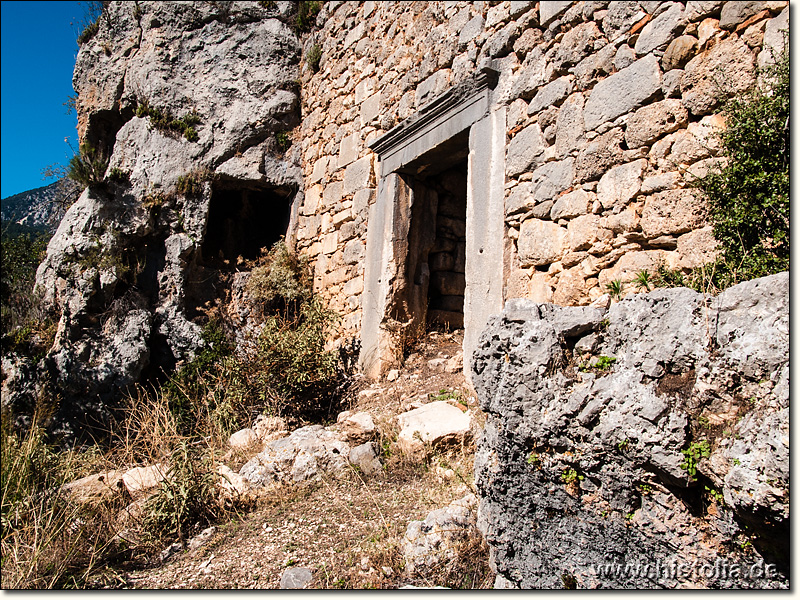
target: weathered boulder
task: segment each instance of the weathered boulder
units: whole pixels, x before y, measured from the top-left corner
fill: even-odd
[[[298,483],[315,478],[322,471],[334,473],[348,468],[349,445],[341,440],[337,434],[318,425],[309,425],[296,430],[289,436],[268,442],[263,451],[245,464],[238,473],[252,485],[260,487],[278,483]]]
[[[365,443],[374,437],[376,429],[371,414],[364,412],[359,412],[352,414],[343,413],[337,420],[341,429],[350,443],[356,445]]]
[[[232,448],[243,449],[254,446],[261,441],[257,433],[252,428],[244,428],[232,434],[229,439],[229,444]]]
[[[397,419],[400,427],[397,442],[401,450],[413,456],[417,456],[424,451],[426,443],[433,447],[440,445],[463,443],[471,438],[471,420],[469,415],[453,405],[443,401],[435,401],[399,415]]]
[[[280,585],[280,589],[304,589],[313,579],[313,575],[310,569],[303,567],[294,567],[288,569],[281,574]]]
[[[477,499],[473,493],[453,502],[446,507],[430,512],[423,521],[410,521],[401,542],[401,549],[408,576],[429,574],[446,561],[457,559],[461,548],[480,535],[476,525]]]
[[[375,446],[371,441],[352,448],[348,457],[351,464],[356,465],[365,475],[374,475],[382,471],[383,466],[375,450]]]
[[[488,324],[473,358],[472,378],[487,422],[476,456],[476,482],[480,499],[479,524],[490,546],[497,587],[654,588],[658,587],[785,588],[788,584],[788,272],[734,286],[710,301],[690,289],[669,289],[631,296],[597,312],[602,316],[516,299]],[[719,573],[722,555],[740,571]],[[572,347],[586,354],[572,358]],[[679,563],[696,568],[674,569]],[[565,329],[565,319],[577,324]]]

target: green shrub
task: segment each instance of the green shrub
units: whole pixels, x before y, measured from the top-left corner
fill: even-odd
[[[338,317],[333,312],[325,309],[317,298],[311,298],[300,305],[299,313],[295,316],[276,315],[267,317],[260,337],[256,360],[263,374],[263,382],[272,401],[272,411],[281,415],[288,409],[301,413],[314,413],[324,408],[320,403],[338,381],[338,357],[335,352],[324,350],[328,336]]]
[[[734,283],[783,271],[789,269],[789,155],[790,71],[787,38],[784,51],[775,64],[760,72],[760,82],[748,93],[733,97],[724,107],[726,127],[720,135],[725,164],[695,182],[707,198],[714,235],[720,244],[721,254],[715,265],[706,268],[705,276],[720,289]]]
[[[624,285],[621,280],[617,279],[609,282],[606,284],[606,288],[611,297],[620,300],[624,289]]]
[[[215,484],[218,477],[215,471],[212,457],[202,446],[191,443],[185,438],[180,440],[170,457],[169,469],[157,493],[146,502],[144,509],[143,527],[153,537],[157,539],[169,538],[175,536],[185,545],[187,538],[218,518],[220,506],[217,496]]]
[[[570,467],[563,471],[560,478],[562,482],[568,485],[578,482],[582,481],[584,478],[584,476],[579,474],[575,469]]]
[[[80,32],[77,37],[77,44],[83,45],[94,37],[99,32],[100,19],[105,13],[108,18],[108,14],[105,9],[105,2],[98,0],[89,0],[81,3],[83,7],[83,14],[76,24],[75,24]]]
[[[76,42],[80,45],[83,45],[94,37],[97,33],[99,29],[99,21],[97,21],[86,26],[86,27],[78,37]]]
[[[285,131],[280,131],[275,134],[275,139],[279,150],[284,153],[291,147],[292,143],[292,139],[289,133]]]
[[[224,425],[220,427],[213,417],[218,403],[224,402],[226,385],[223,383],[227,378],[220,376],[226,372],[226,367],[233,350],[217,322],[213,321],[206,325],[202,335],[205,346],[198,352],[193,360],[173,374],[163,386],[161,390],[175,419],[177,432],[183,435],[195,435],[202,431],[216,430],[220,438],[230,433]]]
[[[260,305],[263,311],[267,311],[285,307],[311,297],[312,291],[312,277],[308,267],[308,259],[291,253],[285,244],[283,240],[278,240],[268,252],[254,263],[247,284],[247,291],[252,301]]]
[[[47,319],[39,295],[34,293],[35,274],[38,266],[45,256],[48,242],[50,238],[50,234],[25,234],[10,236],[3,233],[0,251],[0,288],[2,335],[20,327],[31,327],[33,332]],[[7,351],[5,338],[3,351]]]
[[[316,18],[322,7],[322,2],[318,1],[302,0],[298,2],[298,10],[295,22],[295,28],[300,33],[311,31],[314,27],[316,23]]]
[[[708,458],[710,455],[710,447],[708,441],[704,440],[698,442],[692,442],[687,449],[681,451],[684,456],[684,459],[680,467],[688,472],[690,479],[694,480],[697,472],[697,465],[702,458]]]
[[[314,73],[318,72],[320,63],[322,56],[322,47],[318,44],[314,44],[308,51],[306,55],[306,61],[309,66]]]
[[[197,141],[199,138],[195,127],[201,124],[202,120],[198,113],[193,111],[180,118],[173,117],[169,110],[150,106],[146,100],[143,100],[137,105],[136,116],[142,118],[148,117],[152,125],[157,129],[167,132],[172,132],[182,134],[187,140],[192,142]]]
[[[95,186],[103,183],[109,160],[105,153],[97,149],[88,143],[84,143],[79,147],[79,152],[70,159],[67,175],[69,178],[86,187]]]

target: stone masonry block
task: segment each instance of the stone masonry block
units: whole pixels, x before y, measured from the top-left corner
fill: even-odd
[[[612,168],[601,178],[597,188],[598,199],[605,210],[613,207],[626,205],[641,189],[642,177],[643,172],[647,165],[647,159],[642,159]]]
[[[656,193],[646,199],[641,218],[641,226],[643,234],[650,239],[665,235],[685,233],[704,225],[705,209],[704,203],[693,190],[678,189]]]
[[[686,126],[688,122],[688,112],[679,99],[668,99],[663,101],[648,105],[637,110],[627,121],[625,139],[629,148],[636,148],[651,143],[662,136]]]
[[[506,173],[510,176],[515,176],[542,162],[543,154],[546,147],[545,141],[540,128],[538,124],[534,124],[524,129],[517,134],[507,146],[506,167]]]
[[[572,3],[571,1],[549,1],[545,2],[540,2],[540,23],[542,27],[546,27],[553,20],[562,13],[567,10]]]
[[[328,156],[323,156],[315,161],[312,173],[310,177],[310,183],[315,183],[321,181],[325,176],[328,160]]]
[[[635,44],[634,49],[638,56],[642,56],[656,49],[669,43],[675,35],[681,31],[685,26],[685,22],[683,6],[680,3],[676,2],[668,6],[666,10],[644,26]]]
[[[359,133],[355,133],[345,137],[341,140],[339,148],[338,165],[340,168],[348,165],[358,158],[359,142]]]
[[[558,198],[551,210],[550,216],[551,220],[555,221],[561,219],[570,219],[581,215],[585,215],[589,210],[592,194],[582,189],[579,189],[562,196]]]
[[[468,22],[459,33],[459,45],[464,46],[481,34],[484,28],[484,20],[481,15],[477,15]]]
[[[352,195],[358,191],[370,186],[372,171],[372,157],[368,155],[354,162],[347,167],[345,171],[342,194],[348,196]]]
[[[381,93],[377,92],[363,101],[360,108],[360,122],[362,127],[364,127],[370,123],[380,114],[381,104]]]
[[[521,266],[525,267],[546,265],[557,261],[561,256],[565,247],[566,230],[552,222],[536,219],[528,219],[521,224],[518,242],[518,253]]]
[[[584,119],[586,129],[591,130],[606,122],[614,119],[637,108],[661,90],[662,78],[657,58],[653,54],[648,55],[616,73],[599,82],[594,88],[585,104]]]

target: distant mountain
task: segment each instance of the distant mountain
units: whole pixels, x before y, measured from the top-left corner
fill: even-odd
[[[82,190],[81,186],[71,180],[64,178],[49,185],[13,195],[0,201],[0,216],[2,220],[2,227],[4,231],[13,224],[20,225],[42,231],[54,232],[65,212],[67,206],[75,200]]]

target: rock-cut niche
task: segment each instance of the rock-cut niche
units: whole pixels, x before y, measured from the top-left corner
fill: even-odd
[[[236,181],[216,182],[212,188],[205,235],[196,260],[189,274],[186,296],[187,316],[191,319],[197,318],[208,303],[224,297],[230,288],[230,273],[244,268],[241,260],[248,261],[258,258],[263,250],[271,248],[281,237],[286,235],[290,219],[293,191],[283,188],[246,186]]]

